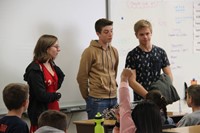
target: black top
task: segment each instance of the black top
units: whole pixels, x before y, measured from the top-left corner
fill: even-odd
[[[52,102],[59,99],[59,98],[55,92],[51,93],[46,91],[45,82],[44,76],[42,71],[40,68],[39,64],[35,62],[31,62],[26,69],[26,71],[24,75],[24,80],[27,81],[28,84],[30,88],[29,94],[30,94],[29,100],[29,104],[27,112],[32,125],[33,125],[37,126],[37,121],[40,114],[44,111],[48,110],[48,103]],[[58,77],[58,89],[60,88],[65,76],[64,74],[59,67],[54,64],[53,66],[55,70]]]
[[[27,123],[26,123],[20,118],[16,116],[6,116],[0,119],[0,133],[29,133],[29,129]]]
[[[151,83],[156,81],[159,79],[161,71],[161,69],[169,65],[170,65],[166,52],[161,48],[154,45],[153,44],[152,50],[149,52],[142,51],[142,49],[138,46],[128,53],[126,60],[125,68],[130,68],[134,70],[135,68],[136,72],[136,81],[139,83],[148,91],[151,84]],[[143,98],[134,92],[134,99],[135,101],[140,100]]]

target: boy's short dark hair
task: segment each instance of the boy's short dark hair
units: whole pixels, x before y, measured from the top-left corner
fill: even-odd
[[[66,131],[67,127],[67,115],[62,112],[54,110],[46,110],[48,111],[44,111],[39,117],[38,122],[38,127],[47,126],[53,127],[61,130]]]
[[[11,83],[9,84],[4,88],[3,93],[3,100],[8,110],[18,109],[22,107],[23,103],[28,99],[29,91],[29,86],[27,84],[17,83]]]
[[[193,85],[189,86],[187,90],[188,96],[191,96],[192,100],[192,104],[196,106],[200,106],[200,85]]]
[[[101,33],[103,27],[111,25],[113,25],[113,21],[107,20],[109,19],[102,18],[98,20],[97,20],[95,24],[95,31],[99,33]]]

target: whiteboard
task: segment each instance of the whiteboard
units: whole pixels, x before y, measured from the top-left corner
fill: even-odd
[[[14,82],[20,82],[25,83],[23,80],[23,75],[27,66],[32,60],[33,54],[33,50],[39,37],[44,34],[52,34],[57,36],[59,40],[61,51],[58,56],[55,62],[63,71],[66,75],[60,91],[62,93],[62,97],[59,102],[60,102],[61,107],[70,106],[80,105],[85,104],[84,100],[82,99],[76,79],[77,74],[79,65],[80,57],[84,49],[88,46],[91,39],[96,39],[96,35],[94,27],[95,21],[100,18],[106,18],[105,0],[19,0],[15,1],[11,0],[0,0],[0,43],[0,63],[1,61],[0,70],[0,87],[1,93],[5,86],[9,83]],[[0,114],[6,113],[7,111],[2,99],[2,95],[0,95]]]
[[[119,52],[120,59],[119,70],[119,74],[125,66],[126,55],[127,57],[128,52],[138,45],[138,41],[136,37],[133,29],[134,25],[138,20],[143,19],[149,20],[152,24],[153,28],[152,41],[153,44],[161,47],[166,50],[170,62],[173,75],[174,78],[173,83],[179,94],[181,98],[184,98],[184,81],[190,86],[190,82],[194,77],[200,83],[200,61],[199,63],[200,55],[200,4],[200,0],[136,0],[109,0],[109,18],[114,21],[113,32],[114,34],[112,43],[115,45]],[[118,83],[119,81],[119,75],[118,76]]]

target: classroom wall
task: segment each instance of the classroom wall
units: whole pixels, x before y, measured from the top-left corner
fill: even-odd
[[[191,81],[194,77],[200,83],[200,62],[198,61],[200,57],[200,4],[199,0],[135,0],[109,0],[109,18],[114,21],[114,34],[112,44],[116,46],[119,52],[120,59],[119,70],[117,71],[121,72],[125,65],[125,60],[128,52],[138,45],[138,41],[136,37],[134,32],[133,27],[136,21],[140,19],[145,19],[149,20],[152,24],[153,28],[152,41],[153,44],[161,47],[166,50],[171,66],[172,71],[174,78],[173,83],[179,94],[182,100],[184,97],[185,91],[184,84],[185,81],[189,86]],[[130,94],[132,94],[132,90],[130,88]],[[118,76],[118,82],[119,80],[119,74]]]
[[[0,53],[0,63],[1,61],[0,70],[0,91],[2,92],[3,88],[9,83],[14,82],[21,82],[25,83],[23,80],[23,75],[27,66],[32,60],[33,54],[33,50],[39,37],[44,34],[52,34],[57,36],[59,40],[61,51],[55,61],[58,66],[62,69],[66,76],[62,86],[59,91],[62,93],[62,97],[59,102],[60,102],[61,107],[65,107],[81,105],[85,104],[84,100],[80,94],[78,85],[76,81],[76,77],[79,65],[80,57],[84,49],[88,46],[91,39],[96,39],[96,35],[94,27],[94,24],[97,19],[106,17],[106,8],[104,0],[19,0],[15,1],[11,0],[0,0],[0,40],[1,44]],[[0,95],[0,114],[6,113],[6,109],[2,99],[2,95]]]

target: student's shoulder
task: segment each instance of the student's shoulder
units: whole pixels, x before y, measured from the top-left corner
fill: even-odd
[[[186,115],[185,117],[193,118],[197,118],[197,116],[200,120],[200,110],[193,112]]]
[[[200,113],[196,114],[198,113],[191,112],[193,113],[190,113],[184,116],[183,117],[180,121],[181,122],[187,122],[194,118],[194,119],[199,118],[200,118]]]
[[[35,62],[37,61],[33,61],[27,66],[26,71],[33,71],[31,70],[36,71],[41,71],[41,69],[39,63]]]
[[[163,51],[165,51],[163,48],[156,45],[152,45],[154,50]]]
[[[91,56],[91,55],[96,53],[96,48],[90,46],[86,48],[85,48],[82,54],[82,58],[84,56]]]
[[[189,126],[194,125],[195,125],[199,122],[200,118],[200,114],[198,113],[197,115],[197,112],[193,112],[191,113],[186,115],[177,123],[177,127]]]
[[[5,116],[1,118],[0,121],[0,122],[13,123],[25,123],[22,119],[17,116]]]
[[[8,126],[8,130],[12,130],[13,132],[20,133],[28,133],[29,131],[29,130],[28,126],[26,122],[20,118],[16,116],[4,116],[4,117],[0,119],[0,124],[6,125]]]
[[[140,46],[137,46],[135,47],[127,53],[129,54],[127,55],[132,55],[141,53],[143,51],[138,47]]]
[[[118,54],[118,49],[113,46],[110,46],[110,47],[117,56]]]
[[[111,45],[112,46],[110,46],[113,50],[118,51],[117,48]]]
[[[94,55],[100,52],[102,52],[103,48],[102,50],[101,46],[99,46],[96,44],[91,44],[90,46],[86,47],[83,51],[82,55],[86,56],[87,55],[93,55],[94,53]]]

